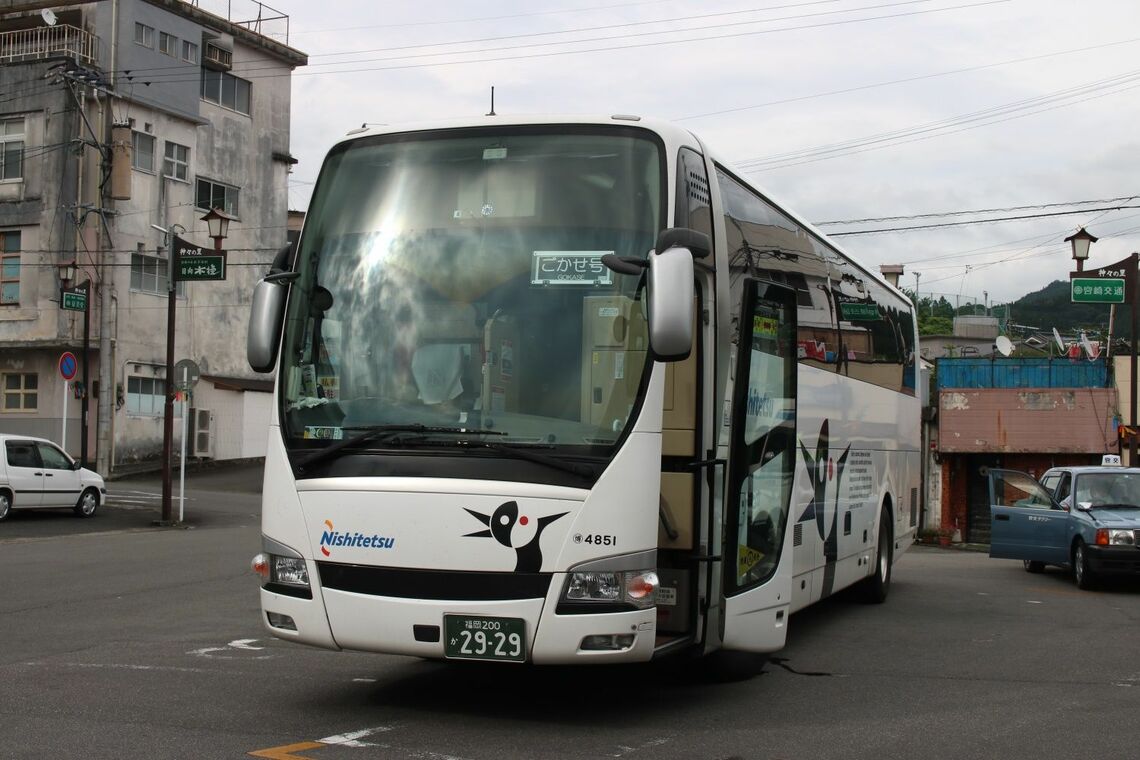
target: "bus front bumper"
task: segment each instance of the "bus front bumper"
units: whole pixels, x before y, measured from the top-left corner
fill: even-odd
[[[282,639],[321,647],[444,659],[446,655],[444,615],[521,619],[526,641],[525,660],[535,664],[549,664],[642,662],[652,659],[655,644],[656,608],[591,614],[555,614],[562,585],[560,581],[552,584],[547,599],[459,601],[386,597],[315,587],[312,599],[297,598],[260,589],[265,629]],[[272,623],[292,625],[295,631]]]

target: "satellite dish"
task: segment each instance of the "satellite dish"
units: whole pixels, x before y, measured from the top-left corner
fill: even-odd
[[[1057,343],[1062,354],[1066,353],[1066,347],[1059,333],[1055,327],[1052,329],[1053,335]]]
[[[41,12],[41,17],[47,25],[52,26],[57,23],[57,15],[50,9],[45,8]]]
[[[1010,356],[1013,350],[1013,345],[1011,341],[1007,336],[999,335],[995,341],[996,348],[1001,355],[1006,357]]]
[[[1087,358],[1091,361],[1095,360],[1099,355],[1099,341],[1095,344],[1089,340],[1084,332],[1082,332],[1080,338],[1081,345],[1085,352]]]

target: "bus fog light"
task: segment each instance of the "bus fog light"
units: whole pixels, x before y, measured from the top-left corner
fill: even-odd
[[[592,635],[584,637],[580,646],[580,651],[620,651],[630,649],[633,645],[635,637],[633,634],[611,634],[609,635]]]
[[[295,622],[290,616],[272,612],[267,612],[267,618],[270,626],[275,628],[293,631],[297,630]]]
[[[310,583],[306,565],[304,559],[278,556],[272,556],[272,574],[271,580],[275,582],[293,586],[308,587]]]

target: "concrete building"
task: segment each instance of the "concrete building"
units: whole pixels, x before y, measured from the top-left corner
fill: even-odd
[[[0,430],[60,439],[66,422],[65,448],[76,457],[85,452],[103,473],[160,458],[163,438],[169,298],[167,270],[173,234],[208,250],[218,243],[227,251],[226,280],[179,282],[176,291],[175,359],[195,360],[203,374],[192,398],[192,455],[241,458],[263,455],[269,385],[250,371],[244,357],[244,336],[251,290],[287,237],[287,178],[294,160],[290,154],[290,72],[308,60],[287,42],[288,18],[257,2],[220,3],[228,19],[181,0],[109,0],[75,3],[14,0],[0,6],[0,294]],[[84,311],[63,311],[60,292],[88,282],[88,340],[84,340]],[[58,368],[62,353],[70,350],[82,364],[86,342],[87,382],[65,383]],[[233,217],[226,240],[211,241],[201,216],[214,207]]]

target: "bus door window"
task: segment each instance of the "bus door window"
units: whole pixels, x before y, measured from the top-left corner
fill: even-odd
[[[787,522],[795,459],[796,376],[797,359],[796,332],[796,298],[793,290],[749,279],[746,288],[738,348],[737,384],[734,394],[731,490],[735,504],[730,507],[729,538],[725,556],[731,567],[725,567],[726,590],[741,590],[769,579],[779,562]]]

